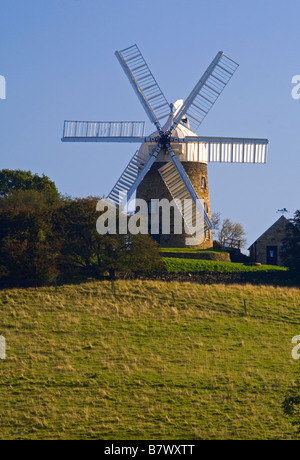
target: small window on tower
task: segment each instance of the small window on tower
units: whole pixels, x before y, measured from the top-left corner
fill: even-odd
[[[206,178],[203,176],[202,175],[201,182],[201,187],[202,189],[206,189]]]

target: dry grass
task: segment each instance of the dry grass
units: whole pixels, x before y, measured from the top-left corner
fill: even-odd
[[[298,363],[291,359],[291,338],[300,333],[300,289],[246,286],[200,285],[187,283],[142,281],[117,281],[115,297],[108,282],[88,283],[77,286],[1,291],[0,296],[1,321],[0,332],[7,339],[7,361],[0,361],[1,439],[229,439],[284,439],[296,437],[295,431],[283,414],[281,405],[285,395],[298,376]],[[245,299],[249,316],[243,316]]]

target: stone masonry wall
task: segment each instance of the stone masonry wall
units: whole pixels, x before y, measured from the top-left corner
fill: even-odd
[[[165,198],[172,202],[172,198],[161,177],[158,171],[165,163],[161,162],[155,162],[137,189],[137,198],[143,199],[149,201],[152,199],[161,199]],[[207,165],[199,162],[181,162],[190,179],[199,198],[203,200],[207,203],[208,211],[208,216],[211,217],[207,169]],[[167,235],[159,234],[160,246],[165,247],[176,248],[186,247],[185,239],[187,235],[184,233],[180,235],[172,234],[173,223],[172,214],[171,217],[171,234]],[[213,245],[212,232],[209,230],[209,238],[204,237],[203,243],[192,247],[204,249],[211,248]],[[205,178],[206,187],[202,188],[202,178]]]
[[[252,245],[251,250],[251,255],[255,260],[255,261],[263,264],[267,264],[267,246],[277,246],[278,261],[278,265],[283,265],[283,261],[281,256],[282,242],[286,235],[286,229],[287,221],[283,216],[272,226]]]

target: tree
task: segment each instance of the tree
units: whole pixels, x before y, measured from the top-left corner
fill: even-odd
[[[156,273],[164,269],[159,253],[158,245],[148,235],[114,234],[100,235],[96,229],[96,223],[99,213],[95,210],[99,198],[89,197],[82,199],[75,199],[58,208],[54,218],[55,233],[61,242],[60,268],[63,273],[81,272],[93,275],[102,275],[108,272],[112,279],[118,274],[125,276],[135,276]]]
[[[96,209],[99,198],[93,197],[73,199],[61,198],[53,203],[49,203],[48,197],[44,192],[33,189],[14,189],[0,198],[0,278],[10,281],[17,281],[23,283],[40,284],[52,282],[58,275],[62,275],[66,278],[75,273],[97,276],[109,273],[113,279],[115,275],[130,276],[148,275],[163,271],[164,267],[160,257],[157,244],[147,235],[118,234],[114,235],[108,234],[102,235],[97,232],[96,225],[99,214]]]
[[[130,272],[135,276],[157,274],[163,272],[165,268],[160,256],[158,244],[149,235],[141,234],[131,235],[127,244],[127,248],[125,249],[124,266],[130,268]]]
[[[49,208],[41,210],[26,208],[8,207],[4,209],[0,209],[0,243],[1,277],[8,281],[23,282],[34,284],[42,284],[51,282],[58,276],[57,263],[57,259],[59,251],[59,244],[53,233],[52,226],[52,210]]]
[[[41,284],[51,282],[58,276],[57,261],[59,250],[59,243],[53,231],[52,224],[52,217],[54,209],[63,201],[60,197],[55,185],[48,177],[35,175],[30,172],[15,170],[0,170],[0,277],[9,281]]]
[[[287,225],[287,236],[283,243],[283,251],[282,255],[285,265],[289,267],[292,272],[296,273],[300,273],[300,210],[297,210],[294,215],[294,218],[289,221]]]
[[[57,209],[54,215],[54,226],[55,232],[61,243],[60,266],[63,272],[67,273],[78,270],[95,268],[98,264],[98,255],[100,250],[101,240],[96,231],[96,221],[97,219],[96,206],[98,198],[94,197],[80,198],[70,200]]]
[[[8,195],[4,197],[0,197],[0,209],[6,209],[10,208],[21,209],[25,209],[40,210],[45,209],[54,204],[58,205],[60,200],[52,200],[47,193],[36,191],[38,190],[14,190]]]
[[[0,171],[0,197],[7,197],[13,193],[17,191],[25,191],[34,190],[41,193],[48,198],[49,203],[53,202],[59,198],[59,193],[54,182],[44,175],[40,176],[36,174],[32,174],[31,171],[14,170],[4,169]]]
[[[131,277],[146,276],[159,274],[166,270],[160,256],[158,245],[149,235],[141,234],[133,235],[129,234],[127,235],[107,235],[103,236],[103,244],[101,248],[100,258],[103,265],[113,279],[117,273],[127,277]]]
[[[246,240],[245,236],[246,234],[242,224],[238,223],[233,223],[229,218],[224,219],[221,227],[219,231],[218,236],[219,241],[222,246],[228,246],[242,248],[246,244]]]
[[[214,212],[216,213],[212,213],[211,217],[212,231],[214,235],[215,236],[219,230],[220,225],[221,221],[221,213],[219,212]]]

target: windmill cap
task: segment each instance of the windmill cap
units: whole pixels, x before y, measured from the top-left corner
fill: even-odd
[[[187,119],[187,121],[186,125],[179,123],[173,131],[171,135],[174,137],[180,138],[184,138],[188,136],[197,136],[197,134],[190,129],[188,123],[188,119],[185,115],[181,118],[183,119]],[[162,128],[163,132],[167,132],[172,125],[174,121],[174,118],[178,112],[181,108],[184,102],[181,98],[175,101],[175,102],[170,104],[171,112],[166,123],[165,124]],[[151,133],[151,137],[155,137],[158,133],[156,132],[152,134]]]

